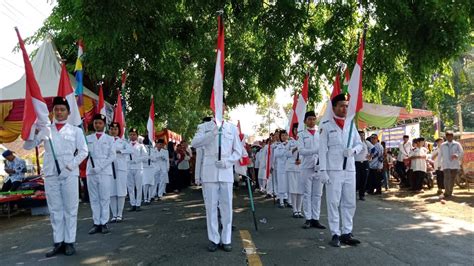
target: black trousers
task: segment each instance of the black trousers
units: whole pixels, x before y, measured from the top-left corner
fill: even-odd
[[[399,177],[400,181],[400,186],[405,186],[405,187],[409,186],[409,184],[406,172],[406,167],[404,163],[404,162],[397,161],[396,166],[395,164],[395,169]]]
[[[365,195],[367,183],[367,179],[369,170],[369,166],[368,161],[363,161],[365,162],[355,162],[356,170],[356,190],[358,190],[359,196],[359,198],[363,198]]]
[[[413,171],[412,178],[413,181],[412,186],[412,190],[413,190],[417,191],[422,189],[423,187],[423,181],[426,176],[426,172],[420,171]]]
[[[10,180],[7,181],[7,182],[3,184],[1,191],[1,192],[16,191],[19,187],[21,185],[21,181],[17,181],[13,182]]]
[[[370,169],[369,172],[368,181],[367,190],[369,194],[381,194],[382,192],[382,182],[383,178],[382,174],[382,170],[376,169]]]
[[[441,170],[436,170],[436,177],[437,185],[439,190],[444,189],[445,189],[444,184],[444,172]]]

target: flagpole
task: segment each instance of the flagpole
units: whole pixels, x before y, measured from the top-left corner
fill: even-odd
[[[37,169],[37,174],[40,175],[41,170],[40,166],[39,155],[39,150],[37,145],[35,148],[36,161]]]
[[[347,142],[346,148],[349,148],[351,140],[352,140],[352,133],[354,125],[354,121],[355,115],[354,116],[352,119],[351,123],[348,137]],[[365,50],[365,43],[367,27],[367,24],[365,24],[364,27],[362,41],[364,47],[363,47]],[[344,157],[343,166],[343,170],[347,169],[346,168],[347,162],[347,157]],[[362,69],[361,70],[362,72]]]
[[[48,142],[50,145],[50,146],[52,153],[55,164],[57,170],[58,176],[62,173],[61,172],[57,158],[54,148],[52,141],[52,139],[48,137]]]
[[[247,179],[247,184],[249,195],[250,202],[252,214],[253,216],[254,225],[257,232],[258,231],[258,227],[256,217],[254,202],[251,185],[251,181],[250,177],[244,175]]]

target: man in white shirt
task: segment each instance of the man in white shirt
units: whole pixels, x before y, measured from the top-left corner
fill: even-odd
[[[87,181],[93,220],[93,226],[88,233],[93,234],[100,232],[104,234],[109,233],[109,229],[107,223],[109,219],[110,197],[113,172],[112,163],[116,158],[116,153],[114,145],[114,138],[105,133],[106,117],[102,114],[96,114],[93,119],[93,125],[96,132],[87,136],[87,140],[88,148],[90,153],[87,165]]]
[[[76,239],[77,217],[79,198],[78,178],[79,174],[79,164],[87,157],[88,149],[82,130],[68,123],[67,120],[70,113],[70,108],[67,100],[62,97],[55,97],[53,100],[53,112],[54,118],[53,123],[44,128],[39,129],[35,133],[34,139],[25,141],[24,145],[24,149],[30,150],[44,142],[44,148],[45,148],[43,165],[45,192],[53,231],[54,249],[46,253],[46,257],[52,257],[59,253],[63,253],[68,256],[75,254],[74,244]]]
[[[220,243],[225,251],[230,252],[232,249],[231,243],[232,223],[232,189],[234,180],[233,173],[233,164],[240,159],[242,155],[242,146],[239,137],[237,127],[226,121],[222,121],[222,125],[217,126],[215,121],[210,121],[198,127],[198,130],[192,141],[192,146],[196,148],[204,148],[203,165],[203,169],[201,177],[203,194],[206,211],[207,230],[209,242],[208,250],[215,253]],[[219,228],[218,207],[220,211],[220,219],[223,231],[219,232]]]
[[[422,137],[416,139],[416,145],[415,149],[410,152],[411,168],[413,172],[412,177],[412,189],[413,191],[422,193],[423,181],[426,176],[427,167],[426,164],[427,154],[427,150],[424,146],[426,140]]]
[[[4,181],[1,191],[4,192],[11,191],[15,191],[18,189],[22,182],[27,169],[26,168],[26,164],[25,160],[15,156],[12,151],[7,150],[2,153],[2,156],[6,159],[5,164],[5,172],[9,174],[7,178]]]
[[[407,171],[404,160],[406,160],[409,158],[409,154],[412,148],[412,145],[410,141],[409,143],[409,138],[408,134],[403,136],[403,140],[399,145],[399,150],[397,158],[396,169],[396,171],[399,177],[400,181],[400,187],[410,187],[406,172]]]
[[[359,200],[363,201],[365,200],[365,196],[367,181],[369,170],[369,161],[370,157],[369,152],[373,146],[370,142],[365,139],[365,135],[364,131],[358,131],[363,147],[362,151],[354,156],[356,169],[356,190],[358,190]]]
[[[446,131],[446,141],[442,144],[440,149],[441,155],[442,166],[444,175],[444,185],[445,189],[444,196],[447,197],[451,197],[452,195],[454,184],[460,169],[461,169],[461,163],[464,153],[463,149],[460,143],[454,140],[454,135],[453,131]]]

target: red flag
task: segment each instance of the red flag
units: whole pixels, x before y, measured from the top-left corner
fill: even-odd
[[[292,108],[290,112],[289,121],[289,137],[297,138],[293,134],[293,125],[298,122],[298,119],[296,113],[296,108],[299,96],[296,92],[293,98],[293,103]]]
[[[101,83],[99,86],[99,95],[98,108],[98,113],[102,114],[102,115],[106,116],[106,111],[104,97],[103,92],[103,88]]]
[[[125,128],[125,121],[122,108],[121,94],[119,89],[117,89],[117,102],[114,113],[114,122],[119,123],[120,127],[120,137],[123,137]]]
[[[365,32],[364,36],[361,40],[360,45],[358,51],[357,61],[352,72],[352,73],[348,87],[349,101],[349,105],[347,113],[347,117],[346,120],[351,121],[355,116],[355,114],[361,110],[363,106],[362,93],[362,75],[364,52]]]
[[[332,99],[336,96],[342,93],[340,81],[340,72],[338,68],[336,75],[333,85],[333,89],[331,94],[330,99]]]
[[[241,126],[240,124],[240,120],[238,120],[237,126],[239,133],[239,135],[241,142],[244,138],[244,134],[242,134]]]
[[[19,42],[22,51],[25,68],[26,84],[25,102],[23,116],[23,120],[21,136],[22,140],[29,140],[33,139],[36,128],[46,127],[50,122],[48,117],[49,113],[46,103],[42,96],[41,91],[35,77],[32,66],[25,48],[24,43],[17,28],[15,28]]]
[[[220,126],[223,120],[223,89],[224,67],[224,60],[225,56],[224,51],[224,27],[222,18],[219,14],[218,19],[218,27],[217,50],[217,55],[214,80],[212,94],[211,92],[210,106],[214,113],[216,124]]]
[[[149,116],[147,123],[147,125],[148,137],[151,143],[151,146],[154,142],[155,136],[154,121],[155,113],[153,96],[151,96],[151,103],[150,107]]]
[[[75,126],[81,126],[82,121],[78,105],[75,96],[73,88],[70,81],[69,75],[67,71],[65,63],[61,63],[61,74],[58,89],[57,95],[66,99],[70,107],[70,113],[67,122]]]
[[[267,145],[267,154],[266,171],[265,177],[268,181],[270,175],[271,163],[271,152],[272,150],[271,145],[269,142]]]
[[[296,114],[298,121],[298,132],[304,130],[304,117],[306,112],[306,108],[308,100],[308,88],[309,74],[306,74],[303,85],[301,94],[299,95],[297,105],[295,109],[296,110]]]

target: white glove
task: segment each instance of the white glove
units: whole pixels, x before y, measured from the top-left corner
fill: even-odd
[[[228,163],[224,160],[220,160],[215,162],[216,167],[220,169],[224,169],[228,168],[227,165],[228,167]]]
[[[326,171],[321,171],[318,173],[320,182],[324,184],[329,184],[331,183],[328,175]]]
[[[314,172],[312,176],[313,178],[313,179],[317,181],[318,180],[320,180],[320,174],[316,172],[315,173]]]
[[[201,185],[201,180],[200,179],[196,179],[195,182],[196,185],[199,186]]]
[[[44,127],[38,132],[37,137],[40,140],[46,140],[51,139],[51,131],[49,127]]]
[[[354,150],[352,148],[348,148],[344,150],[343,153],[344,157],[353,157],[354,155]]]
[[[63,178],[70,176],[71,172],[71,170],[68,170],[67,166],[65,167],[64,167],[60,169],[61,171],[60,175],[58,176],[61,177],[65,177]]]

